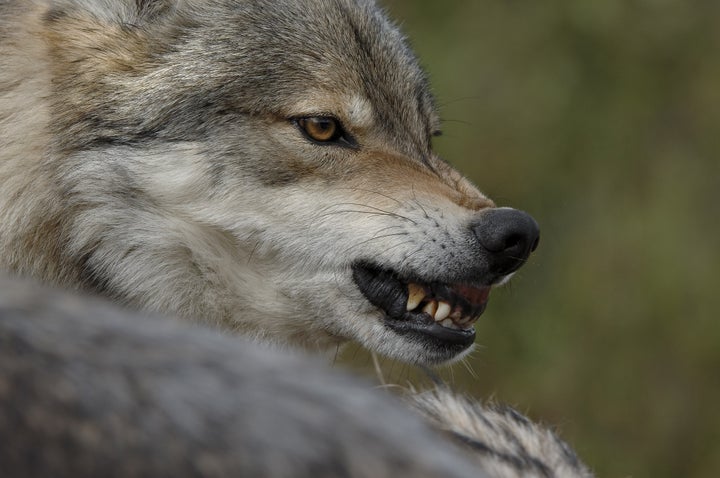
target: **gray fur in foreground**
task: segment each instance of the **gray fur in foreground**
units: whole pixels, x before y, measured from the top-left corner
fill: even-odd
[[[105,303],[56,292],[0,277],[0,476],[7,477],[230,477],[451,477],[486,476],[412,413],[366,383],[328,369],[313,360],[273,351],[201,328],[165,319],[139,316],[120,311]]]
[[[220,335],[210,330],[162,318],[141,316],[122,311],[105,302],[46,289],[27,282],[0,276],[0,471],[3,477],[173,476],[358,477],[531,477],[586,478],[592,476],[573,451],[552,432],[534,423],[508,407],[486,406],[443,388],[407,396],[407,400],[434,426],[465,447],[465,455],[453,447],[451,441],[429,429],[415,414],[369,384],[327,368],[319,362]]]
[[[451,438],[465,446],[482,466],[493,476],[501,477],[552,478],[589,478],[594,475],[580,460],[570,446],[559,438],[553,431],[532,421],[509,406],[492,404],[485,405],[468,397],[454,393],[444,386],[434,390],[410,395],[408,399],[409,404],[418,410],[438,429],[445,431]]]

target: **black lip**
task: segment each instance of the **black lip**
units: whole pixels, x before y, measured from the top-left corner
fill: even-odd
[[[353,277],[359,289],[370,303],[379,308],[385,312],[385,324],[399,335],[408,336],[415,340],[425,342],[435,347],[447,349],[451,353],[458,353],[472,345],[476,334],[474,328],[464,330],[452,329],[439,325],[429,314],[421,312],[407,311],[406,306],[408,298],[407,281],[403,280],[394,272],[367,263],[358,263],[353,266]],[[476,316],[483,312],[484,306],[472,309]],[[441,284],[435,287],[443,287]]]

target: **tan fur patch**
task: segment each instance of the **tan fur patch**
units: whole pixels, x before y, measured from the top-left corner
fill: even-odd
[[[494,206],[493,202],[487,198],[458,173],[448,166],[444,174],[438,174],[427,167],[402,155],[383,151],[369,150],[361,153],[354,166],[351,181],[355,183],[362,182],[363,187],[382,191],[394,191],[394,197],[411,199],[415,196],[435,197],[438,201],[447,200],[456,205],[474,211]],[[439,166],[445,168],[445,164],[438,161]]]

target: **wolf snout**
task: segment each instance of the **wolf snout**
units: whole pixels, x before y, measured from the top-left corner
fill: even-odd
[[[483,254],[487,259],[489,271],[493,274],[499,276],[504,276],[513,272],[523,265],[529,256],[538,246],[540,233],[538,223],[526,212],[510,208],[495,208],[484,210],[472,224],[472,231],[483,249]]]

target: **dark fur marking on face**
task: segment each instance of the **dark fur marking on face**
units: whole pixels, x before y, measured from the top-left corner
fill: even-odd
[[[216,159],[209,164],[208,173],[208,178],[209,176],[211,186],[216,189],[221,187],[225,180],[225,176],[227,173],[227,168],[226,164],[222,161]]]
[[[113,298],[115,297],[111,286],[109,277],[105,274],[100,273],[91,263],[92,254],[92,250],[88,250],[77,258],[76,262],[78,270],[79,281],[82,285],[84,290],[100,295]]]
[[[114,195],[125,203],[134,207],[138,210],[147,210],[150,205],[151,207],[152,199],[140,188],[135,179],[124,166],[115,162],[111,167],[115,179],[111,183],[112,191]]]
[[[56,6],[48,9],[44,14],[42,18],[44,22],[52,23],[61,20],[67,16],[66,11]]]
[[[318,178],[322,176],[318,173],[318,169],[296,160],[287,160],[287,163],[281,169],[274,165],[268,165],[264,163],[258,164],[251,168],[251,172],[264,186],[271,187],[281,187],[290,185],[298,182],[304,178],[311,177]]]

